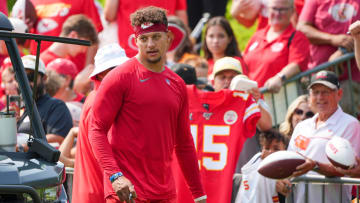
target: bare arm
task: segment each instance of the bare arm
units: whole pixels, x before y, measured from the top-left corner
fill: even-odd
[[[108,22],[112,22],[116,20],[117,16],[119,0],[106,0],[105,3],[104,10],[104,14],[105,18]]]
[[[318,169],[316,170],[315,171],[323,175],[330,177],[335,177],[335,176],[339,177],[344,176],[343,174],[338,172],[333,165],[317,162],[308,158],[307,157],[305,163],[297,167],[295,173],[294,171],[293,176],[299,176],[304,174],[308,172],[309,171],[314,169],[316,165],[318,165]]]
[[[46,136],[48,143],[58,143],[60,146],[63,141],[64,139],[65,138],[59,135],[53,134],[47,134]]]
[[[360,69],[360,22],[359,20],[354,23],[350,25],[349,30],[349,31],[351,35],[354,40],[354,45],[355,55],[358,69],[359,67]]]
[[[297,29],[304,33],[309,40],[311,44],[320,45],[330,45],[336,47],[343,47],[347,49],[348,51],[352,51],[353,49],[354,43],[352,39],[349,35],[343,34],[339,34],[337,35],[324,32],[321,31],[316,28],[310,23],[303,21],[299,21],[298,24]]]
[[[73,127],[69,132],[62,143],[59,148],[59,150],[61,153],[63,155],[69,158],[71,157],[71,149],[73,148],[74,140],[74,139],[77,135],[79,130],[78,127]]]
[[[282,79],[281,81],[280,75],[284,75],[286,78],[290,78],[295,75],[301,71],[299,65],[295,63],[291,63],[287,65],[279,72],[279,73],[271,78],[270,78],[265,82],[264,86],[268,88],[271,92],[279,92],[281,88],[282,84]]]
[[[252,26],[255,22],[257,18],[257,16],[251,19],[247,19],[241,14],[241,10],[247,9],[243,7],[247,5],[246,3],[242,5],[242,7],[241,8],[240,0],[233,0],[232,3],[231,10],[230,12],[233,17],[241,24],[248,28]],[[249,9],[251,9],[250,6]]]

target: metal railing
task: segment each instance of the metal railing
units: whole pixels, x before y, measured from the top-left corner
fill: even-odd
[[[325,186],[331,184],[338,184],[342,186],[345,185],[355,185],[356,187],[356,203],[359,203],[359,193],[360,179],[356,178],[340,177],[336,177],[332,178],[321,175],[304,175],[291,179],[292,186],[292,190],[291,192],[286,199],[286,203],[293,203],[294,201],[294,186],[297,184],[301,183],[305,183],[305,203],[309,203],[309,197],[308,199],[309,191],[309,184],[314,184],[321,185],[322,187],[322,193],[321,195],[322,199],[322,203],[325,203],[325,195],[326,197],[325,190]],[[234,203],[241,184],[241,180],[242,176],[240,173],[235,173],[233,177],[233,184],[232,199],[231,203]],[[340,189],[339,192],[339,202],[341,203],[342,201],[342,189]]]
[[[325,186],[331,184],[337,184],[341,186],[346,185],[356,185],[356,202],[359,203],[359,191],[360,179],[355,178],[341,177],[336,177],[332,178],[321,175],[304,175],[295,178],[290,181],[294,184],[297,184],[302,182],[305,183],[305,203],[309,203],[309,184],[321,184],[322,190],[321,195],[322,199],[322,203],[326,203],[325,198],[326,197],[325,190]],[[287,198],[286,202],[291,203],[289,202],[294,202],[294,190],[292,190],[291,195]],[[339,194],[339,202],[342,203],[342,187],[340,187]]]
[[[349,84],[349,89],[352,90],[352,85],[351,64],[351,60],[354,59],[354,53],[347,53],[333,61],[324,63],[317,66],[310,70],[300,73],[289,79],[285,81],[281,89],[278,93],[271,93],[264,87],[260,88],[260,90],[264,95],[264,99],[269,105],[271,109],[271,113],[273,118],[273,123],[276,127],[284,120],[288,107],[294,99],[303,94],[308,93],[307,87],[310,83],[312,79],[312,75],[317,72],[324,70],[335,69],[334,73],[340,74],[340,65],[345,63],[348,75]],[[351,114],[355,116],[357,112],[356,112],[355,108],[354,101],[353,91],[350,91],[350,95],[343,95],[346,96],[350,96],[351,102]]]

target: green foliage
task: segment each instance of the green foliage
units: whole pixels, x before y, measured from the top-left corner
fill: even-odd
[[[231,5],[232,1],[230,0],[228,0],[228,2],[225,16],[229,21],[236,37],[240,49],[242,52],[245,48],[247,44],[247,43],[255,31],[257,26],[257,23],[254,24],[251,28],[247,28],[244,26],[238,23],[237,20],[232,17],[230,13]]]

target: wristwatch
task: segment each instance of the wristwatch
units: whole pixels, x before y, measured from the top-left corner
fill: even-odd
[[[283,82],[287,79],[285,74],[279,72],[277,75],[281,80]]]
[[[123,174],[122,172],[118,172],[116,173],[111,176],[110,175],[110,180],[112,184],[117,178],[118,178],[124,175]]]
[[[317,161],[315,161],[315,165],[313,169],[312,170],[316,172],[318,172],[320,169],[320,167]]]

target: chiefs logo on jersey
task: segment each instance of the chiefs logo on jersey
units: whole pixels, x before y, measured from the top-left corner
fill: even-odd
[[[207,120],[209,120],[213,113],[205,112],[203,113],[203,117]]]

